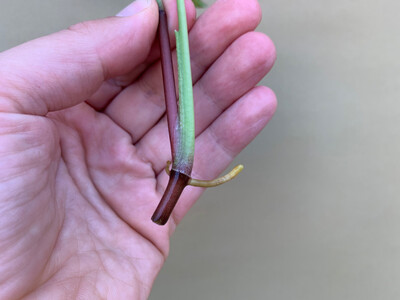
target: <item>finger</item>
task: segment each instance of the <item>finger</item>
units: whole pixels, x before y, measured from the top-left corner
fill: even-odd
[[[270,89],[261,86],[253,89],[233,105],[226,111],[208,128],[196,139],[196,151],[192,176],[193,178],[208,179],[215,179],[233,160],[258,134],[266,125],[272,117],[276,109],[276,98],[274,94]],[[191,187],[186,187],[174,211],[173,216],[175,224],[179,223],[204,190],[203,188]],[[159,177],[159,189],[164,191],[168,178],[167,174],[161,173]]]
[[[227,1],[218,1],[205,12],[194,25],[189,35],[189,41],[191,49],[191,61],[193,82],[195,83],[210,66],[224,51],[233,41],[245,33],[254,30],[260,20],[260,8],[256,0],[231,0]],[[144,74],[139,81],[128,87],[113,100],[105,111],[114,121],[131,134],[134,142],[140,139],[160,118],[165,113],[161,68],[160,63],[157,63]]]
[[[128,73],[106,81],[102,85],[94,95],[87,100],[88,103],[97,110],[103,110],[116,95],[122,91],[122,89],[128,86],[136,79],[152,64],[160,57],[159,42],[157,38],[156,38],[152,46],[148,56],[144,62],[128,72]],[[176,0],[164,0],[164,5],[168,18],[168,28],[170,39],[171,48],[175,48],[175,36],[174,32],[178,27],[178,20],[177,15]],[[191,29],[196,19],[196,10],[191,0],[186,0],[185,4],[187,16],[188,28]]]
[[[0,76],[2,83],[0,90],[2,101],[0,105],[1,110],[43,115],[50,111],[60,110],[77,104],[87,99],[97,90],[105,79],[112,78],[125,74],[143,62],[147,56],[155,36],[158,22],[158,11],[156,2],[152,0],[136,0],[130,9],[135,15],[128,17],[117,17],[81,23],[59,33],[35,40],[0,54]]]
[[[263,34],[252,32],[244,35],[235,41],[215,63],[199,81],[194,87],[195,111],[196,133],[198,135],[207,127],[228,107],[244,94],[255,86],[267,73],[273,66],[275,59],[275,49],[271,40]],[[164,168],[166,161],[171,159],[170,147],[168,146],[169,140],[166,121],[162,120],[139,141],[136,145],[139,153],[148,159],[152,164],[157,173]]]

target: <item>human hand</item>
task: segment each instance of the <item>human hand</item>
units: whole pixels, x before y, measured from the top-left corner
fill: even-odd
[[[111,299],[144,299],[148,297],[152,285],[168,254],[170,234],[202,193],[202,188],[186,188],[169,222],[162,228],[149,220],[160,199],[169,177],[162,171],[170,156],[170,152],[157,43],[153,43],[157,29],[158,15],[156,1],[138,0],[121,14],[132,15],[87,22],[73,26],[68,30],[32,41],[0,54],[0,212],[0,299],[84,299],[104,298]],[[197,139],[193,177],[206,179],[216,177],[233,159],[265,126],[275,111],[276,101],[273,92],[265,87],[254,87],[274,65],[275,51],[272,43],[264,34],[252,32],[260,21],[260,9],[256,0],[218,1],[195,22],[195,10],[191,1],[187,1],[193,73]],[[165,1],[171,33],[177,24],[175,0]]]

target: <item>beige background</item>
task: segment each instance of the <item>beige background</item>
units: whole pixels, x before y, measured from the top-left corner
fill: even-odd
[[[399,197],[400,153],[400,92],[400,2],[396,0],[335,0],[261,0],[264,18],[259,30],[270,35],[276,43],[278,59],[274,69],[263,82],[275,89],[279,102],[277,114],[258,139],[241,154],[237,161],[244,163],[246,168],[240,179],[226,186],[208,191],[188,215],[172,239],[171,255],[155,284],[151,299],[217,299],[332,300],[340,299],[387,300],[400,299],[400,201]],[[78,21],[112,15],[130,0],[107,1],[103,0],[1,0],[0,21],[0,51],[27,40],[58,30]]]

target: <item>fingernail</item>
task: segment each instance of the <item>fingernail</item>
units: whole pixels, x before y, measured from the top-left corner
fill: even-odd
[[[134,15],[140,12],[150,6],[152,0],[135,0],[135,1],[126,7],[121,11],[117,14],[117,16],[122,17],[126,17]]]

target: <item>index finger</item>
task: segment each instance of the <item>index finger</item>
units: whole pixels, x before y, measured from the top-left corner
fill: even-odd
[[[136,8],[136,13],[128,17],[115,17],[81,23],[61,32],[29,42],[0,54],[0,78],[2,83],[0,87],[0,111],[6,111],[39,115],[44,115],[49,111],[60,110],[77,104],[84,101],[97,90],[105,79],[125,74],[144,61],[149,52],[156,33],[158,21],[158,9],[155,1],[141,0],[136,0],[131,8]]]

